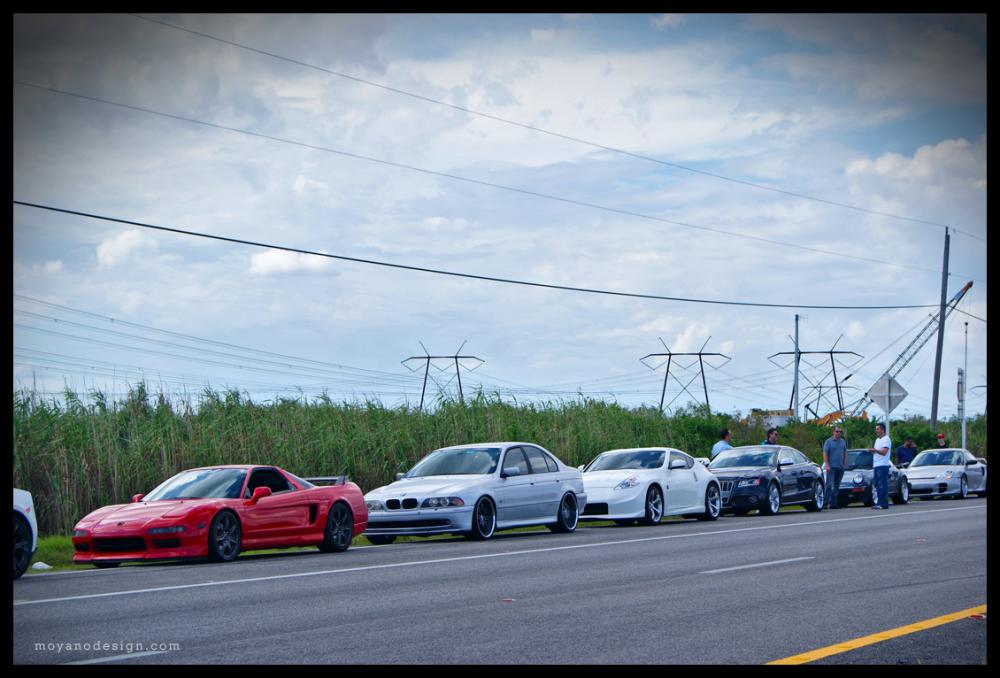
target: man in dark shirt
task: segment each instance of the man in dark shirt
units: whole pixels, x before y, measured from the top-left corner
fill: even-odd
[[[901,466],[912,461],[917,451],[912,437],[906,437],[904,443],[904,444],[896,448],[895,452],[896,458],[896,465]]]
[[[838,424],[834,429],[833,436],[825,441],[822,449],[823,457],[823,469],[827,472],[826,479],[826,506],[831,509],[839,509],[838,500],[838,494],[840,483],[843,477],[846,457],[846,442],[842,437],[842,428]]]

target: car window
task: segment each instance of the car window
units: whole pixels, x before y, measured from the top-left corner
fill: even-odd
[[[966,462],[977,462],[977,460],[971,453],[967,452],[965,453],[966,457]]]
[[[522,448],[529,462],[532,472],[537,474],[551,472],[544,453],[536,447],[526,446]]]
[[[525,475],[530,473],[530,471],[527,460],[521,448],[518,447],[509,449],[504,459],[503,472],[508,473],[512,468],[517,468],[520,475]]]
[[[779,454],[779,464],[785,463],[787,462],[798,463],[793,454],[793,450],[783,448]]]
[[[269,487],[273,494],[293,490],[293,486],[278,472],[274,469],[257,469],[252,474],[245,491],[244,496],[248,498],[252,496],[254,490],[258,487]]]
[[[803,454],[797,450],[791,450],[791,452],[798,463],[809,463],[809,459]]]
[[[694,460],[689,456],[683,453],[675,451],[671,451],[670,458],[671,463],[676,460],[680,460],[684,462],[686,468],[691,469],[694,464]]]

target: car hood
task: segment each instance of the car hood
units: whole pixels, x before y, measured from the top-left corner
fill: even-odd
[[[366,500],[400,497],[404,495],[410,497],[439,496],[459,496],[473,488],[491,483],[493,475],[452,475],[450,476],[435,476],[403,479],[371,491],[364,496]]]
[[[167,500],[148,502],[139,502],[105,507],[86,516],[78,522],[78,527],[116,526],[120,523],[142,526],[150,522],[165,519],[177,519],[185,517],[189,512],[214,500],[196,499],[188,500]]]
[[[937,466],[930,466],[908,467],[905,471],[907,477],[911,479],[920,479],[935,478],[944,473],[950,471],[956,474],[964,470],[964,467],[951,465],[941,465]]]
[[[730,478],[735,477],[741,477],[757,475],[765,475],[773,469],[766,467],[730,467],[732,468],[707,469],[714,474],[720,477]]]
[[[642,481],[657,473],[657,470],[645,469],[615,469],[617,470],[589,471],[582,475],[585,488],[613,488],[626,479],[633,476]]]

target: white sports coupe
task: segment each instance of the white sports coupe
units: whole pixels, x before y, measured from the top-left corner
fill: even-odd
[[[13,580],[18,579],[26,571],[36,549],[37,541],[37,525],[32,496],[28,491],[13,488],[13,524],[12,535],[13,557]]]
[[[987,467],[968,451],[960,448],[932,448],[919,453],[907,467],[906,476],[910,484],[909,492],[911,497],[928,498],[939,496],[951,496],[963,500],[971,491],[983,497],[987,495]]]
[[[583,468],[583,480],[588,499],[582,520],[612,520],[621,525],[631,524],[637,520],[646,525],[655,525],[666,515],[679,515],[706,520],[716,520],[720,514],[722,505],[719,481],[705,466],[683,451],[671,448],[632,448],[604,451]]]
[[[425,536],[444,533],[454,533],[480,540],[488,539],[498,530],[531,525],[545,525],[555,532],[571,532],[576,529],[580,512],[588,502],[580,471],[567,466],[544,448],[531,443],[517,442],[496,442],[448,447],[431,452],[405,474],[398,474],[395,482],[368,492],[365,496],[369,519],[364,535],[374,544],[389,544],[399,535]]]

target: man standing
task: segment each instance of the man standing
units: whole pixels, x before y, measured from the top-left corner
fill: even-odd
[[[728,428],[724,428],[720,433],[720,440],[715,443],[712,448],[710,454],[710,459],[714,460],[717,455],[722,451],[729,449],[732,449],[731,440],[731,433]]]
[[[903,464],[907,464],[912,461],[916,453],[916,449],[912,437],[906,437],[903,445],[896,448],[896,465],[901,467]]]
[[[947,447],[946,442],[945,435],[942,433],[938,433],[936,437],[937,439],[937,444],[938,448],[943,448]]]
[[[822,451],[823,455],[823,469],[827,472],[826,501],[827,508],[836,509],[842,508],[838,505],[838,493],[840,484],[844,474],[844,467],[846,455],[846,442],[842,437],[842,428],[838,425],[834,427],[833,436],[824,442]]]
[[[771,427],[773,428],[768,429],[767,434],[766,440],[761,443],[761,445],[778,445],[777,441],[777,437],[778,433],[777,428]]]
[[[876,430],[877,440],[869,451],[873,453],[873,461],[874,483],[876,495],[876,502],[871,509],[876,510],[889,508],[888,485],[888,479],[890,467],[890,452],[892,448],[890,438],[885,435],[885,426],[877,423]]]

